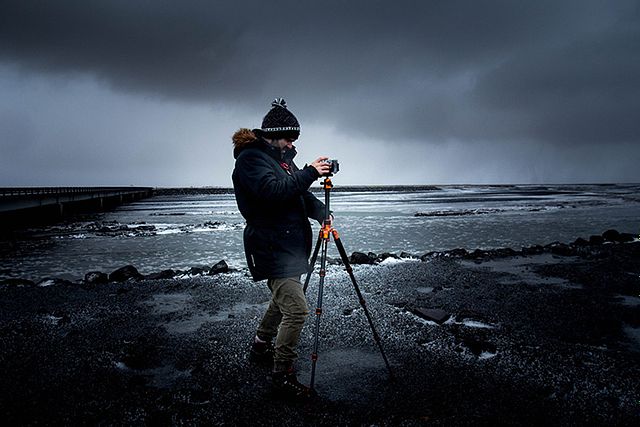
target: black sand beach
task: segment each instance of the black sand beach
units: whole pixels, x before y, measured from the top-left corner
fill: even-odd
[[[640,421],[640,242],[593,245],[577,254],[560,249],[516,256],[498,252],[484,256],[461,253],[433,254],[421,260],[355,266],[354,270],[382,338],[396,378],[390,381],[346,272],[338,265],[331,266],[326,284],[316,387],[320,397],[311,402],[287,403],[271,393],[268,368],[250,363],[247,357],[248,344],[270,295],[263,283],[253,283],[244,271],[180,279],[136,280],[99,284],[59,283],[48,286],[21,286],[16,282],[0,284],[0,410],[5,425],[491,425],[638,425]],[[300,346],[299,377],[308,382],[314,317],[308,319]],[[415,313],[437,307],[452,316],[443,324],[427,321]],[[315,277],[308,293],[311,307],[315,307],[317,281]]]

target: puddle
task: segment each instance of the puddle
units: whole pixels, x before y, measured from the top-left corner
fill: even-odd
[[[267,308],[268,302],[264,303],[256,304],[238,303],[234,304],[231,308],[226,310],[222,310],[218,312],[212,316],[212,321],[224,321],[233,318],[245,315],[245,314],[249,313],[257,315],[262,316]]]
[[[204,323],[225,321],[237,317],[244,317],[248,315],[262,316],[269,302],[257,304],[239,303],[234,304],[231,308],[219,311],[213,314],[201,311],[194,312],[191,308],[192,296],[185,293],[175,293],[173,294],[157,294],[142,303],[152,308],[153,314],[158,315],[163,315],[179,313],[176,319],[171,320],[160,323],[170,334],[186,334],[196,332]]]
[[[384,394],[380,392],[388,380],[388,373],[383,359],[376,346],[372,343],[371,352],[352,349],[343,349],[324,352],[320,351],[316,369],[315,384],[321,394],[332,400],[349,401],[374,402]],[[311,373],[302,371],[298,373],[302,382],[309,383]]]
[[[158,388],[170,388],[178,381],[190,377],[191,375],[190,371],[182,371],[177,369],[172,365],[166,365],[156,368],[137,370],[132,369],[122,362],[116,362],[115,365],[119,370],[134,373],[149,378],[149,385]]]
[[[173,294],[156,294],[141,304],[144,304],[150,306],[155,314],[165,314],[174,313],[185,309],[192,299],[191,295],[184,293],[177,293]]]
[[[640,328],[627,325],[625,325],[623,329],[624,332],[632,343],[632,347],[637,350],[640,350]]]
[[[508,273],[510,277],[499,278],[498,282],[502,284],[516,284],[521,283],[559,286],[572,289],[582,289],[582,285],[576,284],[564,279],[556,277],[547,277],[534,273],[533,268],[538,265],[555,264],[567,262],[566,257],[561,258],[550,254],[542,254],[533,258],[508,258],[485,261],[479,264],[472,261],[463,260],[461,263],[464,267],[473,269],[484,268],[489,268],[492,272],[503,273]]]
[[[195,332],[204,324],[208,322],[212,322],[216,320],[214,316],[207,314],[204,313],[200,314],[196,314],[184,319],[168,321],[163,324],[168,333],[175,334],[180,334],[191,333]]]
[[[640,305],[640,297],[636,296],[622,295],[615,295],[614,298],[618,301],[615,301],[619,304],[626,306],[630,306],[632,307]]]

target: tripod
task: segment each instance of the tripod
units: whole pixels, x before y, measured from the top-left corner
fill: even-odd
[[[313,352],[311,356],[312,362],[312,367],[310,383],[310,387],[313,391],[315,377],[316,365],[318,358],[318,346],[320,326],[320,319],[322,312],[323,290],[326,273],[327,252],[330,236],[332,236],[349,276],[372,331],[373,336],[391,377],[392,374],[390,366],[382,346],[380,338],[376,330],[362,294],[359,288],[351,266],[337,230],[332,226],[332,222],[330,214],[330,192],[333,186],[330,178],[331,174],[324,178],[322,185],[325,191],[325,216],[311,260],[309,270],[306,277],[304,287],[304,292],[306,292],[321,246],[322,248],[319,276],[318,297],[317,307],[315,311],[316,317],[315,322],[314,343]]]

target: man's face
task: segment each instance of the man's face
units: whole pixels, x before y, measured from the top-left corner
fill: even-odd
[[[275,139],[274,143],[279,149],[283,151],[290,150],[294,148],[293,143],[296,140],[292,138],[284,138],[276,140]]]

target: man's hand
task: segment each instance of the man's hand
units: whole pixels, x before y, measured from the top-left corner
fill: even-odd
[[[320,157],[310,164],[317,170],[320,176],[324,176],[330,172],[331,166],[330,164],[323,162],[328,159],[328,157]]]

